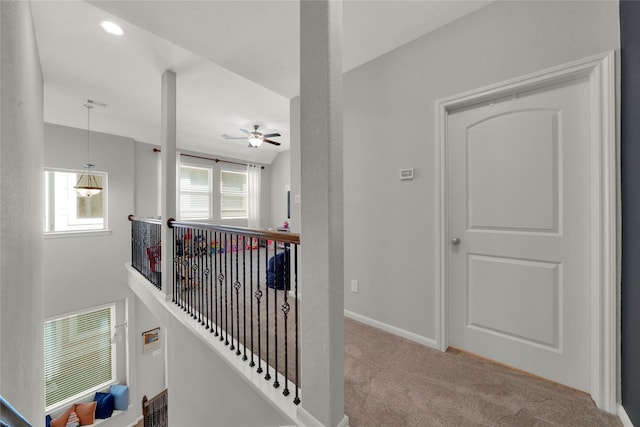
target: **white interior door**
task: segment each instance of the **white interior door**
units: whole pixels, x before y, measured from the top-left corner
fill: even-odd
[[[450,241],[448,258],[448,344],[453,346],[588,392],[590,388],[590,236],[590,100],[588,79],[584,78],[480,105],[449,112],[447,120],[448,237]]]

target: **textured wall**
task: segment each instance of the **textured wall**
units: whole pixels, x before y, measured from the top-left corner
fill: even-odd
[[[44,417],[43,325],[42,240],[42,218],[43,112],[43,81],[29,2],[2,2],[0,4],[0,252],[0,393],[26,418],[35,425],[40,425]]]

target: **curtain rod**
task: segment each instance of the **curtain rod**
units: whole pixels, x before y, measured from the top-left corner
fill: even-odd
[[[233,161],[223,160],[215,158],[211,158],[207,157],[188,154],[180,153],[181,157],[182,156],[201,159],[215,161],[216,163],[221,162],[246,166],[250,166],[246,163],[236,162]],[[162,152],[160,148],[153,147],[153,152],[157,152],[155,153]],[[266,168],[264,166],[260,166],[261,170],[262,169]]]

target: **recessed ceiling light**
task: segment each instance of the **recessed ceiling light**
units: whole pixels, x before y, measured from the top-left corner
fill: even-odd
[[[110,34],[117,35],[123,35],[124,33],[123,29],[118,25],[110,21],[102,21],[100,24],[105,31]]]

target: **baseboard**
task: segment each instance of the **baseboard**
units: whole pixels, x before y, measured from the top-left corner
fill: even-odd
[[[433,339],[422,336],[388,324],[347,310],[345,310],[344,315],[349,318],[366,324],[373,327],[410,340],[434,349],[439,349],[437,342]]]
[[[302,426],[307,427],[326,427],[312,415],[308,412],[302,407],[298,407],[296,413],[298,421]],[[345,414],[341,420],[336,427],[349,427],[349,419]]]
[[[632,422],[628,416],[624,408],[621,404],[619,404],[617,410],[617,414],[623,426],[624,427],[634,427]]]

